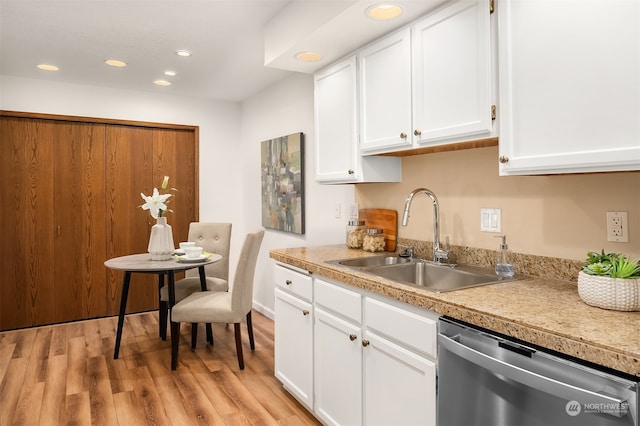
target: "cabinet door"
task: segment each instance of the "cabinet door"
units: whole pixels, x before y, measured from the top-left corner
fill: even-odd
[[[367,332],[364,337],[363,362],[364,374],[363,372],[364,424],[371,425],[436,425],[436,365],[431,361],[385,339],[372,333]]]
[[[528,0],[504,0],[499,3],[498,16],[499,21],[500,139],[500,175],[535,174],[631,170],[640,170],[640,22],[640,2],[599,0],[580,2]]]
[[[414,104],[413,108],[414,144],[429,145],[439,144],[448,139],[462,140],[474,135],[489,135],[492,130],[491,105],[491,44],[489,0],[460,0],[413,25],[413,60]]]
[[[55,125],[53,137],[55,174],[54,181],[55,208],[54,212],[56,233],[54,239],[55,274],[54,279],[55,322],[59,322],[106,316],[106,280],[104,262],[106,258],[106,230],[105,221],[107,214],[105,192],[105,125],[75,122],[60,122]]]
[[[2,282],[0,286],[0,329],[10,329],[54,322],[54,268],[53,245],[55,232],[54,219],[54,179],[53,144],[55,124],[47,120],[36,120],[8,117],[0,117],[0,235]]]
[[[359,172],[357,161],[358,152],[357,147],[358,136],[357,123],[356,58],[353,56],[315,75],[315,122],[317,151],[316,156],[316,179],[320,181],[357,181]]]
[[[315,402],[315,412],[326,424],[335,425],[357,425],[362,424],[362,362],[361,327],[341,319],[321,309],[315,309],[314,339],[314,358],[315,378],[314,382]]]
[[[362,152],[387,151],[391,148],[408,147],[412,146],[411,129],[411,46],[410,29],[407,28],[371,45],[360,51],[358,55],[360,90],[360,108],[361,148]]]
[[[275,321],[274,328],[276,345],[274,351],[275,375],[291,393],[309,409],[313,409],[313,314],[311,304],[276,288],[275,293]]]

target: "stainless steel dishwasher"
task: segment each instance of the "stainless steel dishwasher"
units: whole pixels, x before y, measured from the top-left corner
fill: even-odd
[[[443,317],[439,320],[438,357],[437,421],[438,426],[458,426],[485,425],[489,426],[560,425],[627,425],[638,426],[639,407],[638,378],[597,369],[542,349],[495,334],[458,321]]]

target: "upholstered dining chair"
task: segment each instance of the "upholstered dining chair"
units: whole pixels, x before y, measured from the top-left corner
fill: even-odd
[[[227,291],[229,287],[229,258],[232,223],[200,222],[191,222],[189,228],[188,241],[195,242],[197,246],[203,247],[204,251],[222,256],[221,260],[205,266],[205,271],[207,286],[207,290],[218,291]],[[180,301],[192,293],[201,290],[198,268],[185,271],[185,278],[175,282],[175,302]],[[168,287],[163,285],[160,289],[159,320],[160,334],[161,340],[166,340],[168,316]]]
[[[220,322],[234,325],[236,352],[240,370],[244,369],[244,362],[242,349],[240,323],[246,316],[248,334],[251,350],[255,350],[251,317],[254,278],[257,258],[264,235],[264,229],[247,235],[244,242],[237,265],[233,285],[229,291],[206,291],[194,292],[173,306],[171,313],[171,342],[172,346],[171,359],[171,369],[176,370],[178,362],[178,351],[180,336],[180,322],[192,323],[191,346],[195,350],[198,323],[209,323]]]

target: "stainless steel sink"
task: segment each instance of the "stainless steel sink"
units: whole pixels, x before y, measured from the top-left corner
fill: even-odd
[[[399,264],[412,262],[412,260],[408,258],[404,258],[397,256],[370,256],[368,257],[356,258],[339,260],[335,261],[330,261],[330,263],[335,263],[349,267],[357,268]]]
[[[372,256],[360,258],[328,261],[328,263],[340,265],[392,281],[435,292],[445,292],[477,286],[516,280],[517,278],[504,279],[497,277],[492,269],[458,265],[454,267],[430,262],[394,256]]]

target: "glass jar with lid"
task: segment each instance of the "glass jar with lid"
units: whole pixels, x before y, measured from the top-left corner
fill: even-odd
[[[362,248],[365,231],[365,222],[355,219],[348,221],[346,232],[346,244],[348,248],[358,249]]]
[[[385,240],[385,236],[382,229],[370,228],[366,229],[364,237],[362,246],[363,250],[373,252],[377,252],[384,251],[386,244]]]

